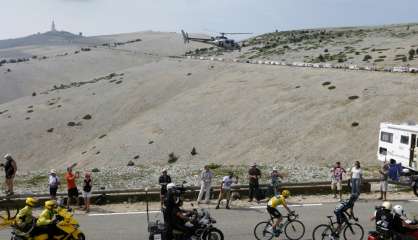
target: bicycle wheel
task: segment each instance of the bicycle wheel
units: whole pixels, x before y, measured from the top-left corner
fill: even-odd
[[[320,224],[322,225],[318,225],[313,231],[312,238],[314,240],[331,240],[332,230],[330,226],[325,224]]]
[[[272,224],[270,222],[266,221],[265,221],[257,224],[254,229],[254,235],[257,240],[268,240],[272,239],[274,235],[273,230]]]
[[[362,226],[360,224],[356,223],[349,223],[351,224],[347,224],[345,228],[343,233],[344,239],[349,240],[362,240],[364,236],[364,230]]]
[[[303,223],[301,221],[297,220],[293,220],[289,222],[285,225],[284,232],[287,238],[291,240],[298,240],[302,238],[304,236],[305,232],[305,227]]]

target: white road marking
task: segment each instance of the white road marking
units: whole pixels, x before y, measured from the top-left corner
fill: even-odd
[[[418,202],[418,199],[414,199],[412,200],[407,200],[410,202]]]
[[[102,213],[92,214],[88,214],[88,216],[103,216],[122,215],[139,215],[148,213],[145,211],[136,211],[134,212],[126,212],[108,213]],[[324,204],[320,203],[315,203],[317,204],[297,204],[287,205],[290,207],[302,207],[317,206],[321,206]],[[266,206],[253,206],[248,208],[252,209],[259,209],[266,208]],[[150,214],[157,213],[161,213],[161,211],[152,210],[154,211],[149,211]],[[411,201],[413,201],[412,199]],[[282,207],[281,205],[280,207]]]
[[[324,204],[320,203],[315,203],[317,204],[291,204],[287,206],[290,207],[302,207],[317,206],[321,206]],[[254,206],[249,208],[253,209],[259,209],[266,208],[266,206]],[[281,206],[280,206],[278,207],[283,207]]]
[[[116,213],[106,213],[92,214],[87,215],[89,216],[104,216],[121,215],[135,215],[144,214],[148,213],[145,211],[140,211],[138,212],[132,212]],[[149,213],[161,213],[161,211],[149,211]]]

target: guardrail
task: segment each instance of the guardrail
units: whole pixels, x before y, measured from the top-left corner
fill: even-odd
[[[122,189],[102,190],[92,191],[92,203],[101,200],[105,203],[128,203],[144,201],[159,201],[160,188],[151,188],[149,189]],[[280,185],[280,189],[289,189],[294,194],[310,195],[321,194],[331,194],[330,181],[319,181],[317,182],[309,182],[293,183],[285,182]],[[10,197],[0,196],[0,208],[17,208],[23,206],[25,198],[30,196],[38,198],[42,202],[43,202],[49,199],[49,194],[43,193],[41,194],[25,194],[15,195]],[[186,187],[186,192],[184,193],[184,197],[189,200],[196,199],[199,191],[201,187],[195,186]],[[240,197],[244,197],[248,196],[248,192],[249,186],[241,184],[232,186],[233,191],[239,193]],[[371,183],[376,183],[380,181],[379,179],[366,179],[362,184],[362,192],[371,192]],[[271,188],[270,184],[260,184],[260,189],[266,196],[271,195]],[[216,199],[220,190],[220,186],[218,185],[212,187],[211,194],[211,199]],[[343,192],[349,192],[348,183],[346,179],[343,183]],[[66,200],[67,193],[60,193],[56,195],[63,198],[65,202]]]

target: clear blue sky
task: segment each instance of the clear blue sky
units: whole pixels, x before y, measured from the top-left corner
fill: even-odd
[[[19,37],[48,30],[52,19],[56,20],[57,28],[75,32],[82,32],[86,35],[97,35],[148,30],[171,31],[178,31],[183,28],[189,32],[226,31],[247,31],[257,33],[269,32],[276,29],[285,30],[303,28],[337,26],[372,25],[412,22],[418,22],[418,0],[0,0],[1,11],[0,18],[0,39]]]

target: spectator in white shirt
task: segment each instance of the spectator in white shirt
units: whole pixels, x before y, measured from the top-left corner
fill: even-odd
[[[217,209],[219,209],[219,207],[221,200],[225,199],[227,200],[226,209],[230,209],[229,203],[230,201],[231,193],[231,189],[232,185],[234,182],[233,177],[234,179],[234,176],[232,172],[230,172],[229,175],[224,177],[222,182],[220,191],[218,201],[216,208]],[[239,183],[238,182],[238,177],[236,177],[235,180],[235,184]]]
[[[49,174],[49,183],[50,199],[55,200],[56,200],[57,191],[60,185],[60,181],[58,176],[56,174],[56,170],[52,168]]]
[[[211,186],[213,175],[208,166],[205,166],[203,171],[201,173],[200,178],[201,182],[201,186],[199,194],[197,200],[197,202],[199,205],[203,197],[204,194],[205,196],[205,203],[207,204],[209,203]]]
[[[360,194],[360,188],[363,177],[363,172],[361,168],[360,163],[359,161],[356,161],[350,172],[351,172],[351,193],[356,195],[359,196]]]

